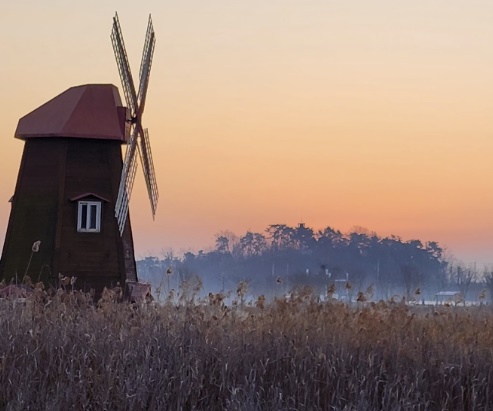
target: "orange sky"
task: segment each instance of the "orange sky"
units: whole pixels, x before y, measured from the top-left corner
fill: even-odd
[[[493,263],[493,76],[493,3],[489,1],[434,0],[427,1],[228,0],[156,1],[106,1],[73,2],[22,0],[2,7],[0,18],[1,134],[0,242],[3,238],[23,144],[12,137],[19,118],[69,87],[87,83],[120,83],[109,37],[113,13],[117,9],[135,77],[138,73],[148,11],[153,15],[157,43],[143,125],[149,128],[160,194],[157,218],[153,223],[140,169],[131,203],[131,216],[138,257],[174,248],[177,253],[212,246],[215,233],[226,229],[242,234],[247,230],[262,230],[271,223],[296,224],[302,220],[316,230],[328,225],[345,231],[358,224],[383,235],[396,234],[406,239],[436,240],[463,262]]]

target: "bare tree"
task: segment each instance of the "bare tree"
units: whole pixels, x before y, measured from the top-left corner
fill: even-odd
[[[453,283],[457,286],[462,295],[465,302],[467,292],[472,281],[477,278],[477,274],[476,270],[471,268],[467,268],[460,264],[455,265],[455,266],[451,264],[449,268],[449,277]]]
[[[490,295],[491,296],[489,297],[493,299],[493,270],[488,270],[485,268],[483,275],[485,283]]]
[[[218,233],[217,232],[215,236],[216,242],[216,251],[223,253],[230,253],[234,256],[241,252],[239,245],[239,238],[236,234],[232,232],[227,230],[223,230]]]
[[[221,253],[228,253],[230,252],[229,247],[229,240],[226,236],[218,235],[220,236],[216,237],[216,251],[220,252]]]

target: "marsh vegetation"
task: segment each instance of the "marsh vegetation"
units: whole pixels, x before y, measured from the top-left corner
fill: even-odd
[[[115,295],[108,291],[96,305],[90,297],[78,292],[60,290],[51,298],[39,289],[24,301],[3,298],[0,304],[0,408],[10,410],[64,410],[75,409],[140,410],[312,410],[316,409],[349,410],[488,410],[493,402],[493,313],[489,306],[466,307],[446,306],[431,307],[411,306],[395,301],[364,302],[348,305],[335,301],[322,302],[307,289],[301,289],[286,296],[269,301],[261,296],[249,305],[244,301],[244,288],[239,287],[226,306],[224,294],[210,294],[207,298],[199,300],[193,287],[169,298],[162,304],[133,305],[114,301]]]

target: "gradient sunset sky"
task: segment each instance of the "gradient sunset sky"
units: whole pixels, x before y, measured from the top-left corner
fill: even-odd
[[[157,217],[153,223],[141,172],[139,168],[130,208],[137,258],[171,249],[178,253],[212,247],[215,233],[226,229],[243,235],[247,230],[262,231],[270,224],[283,223],[295,226],[301,221],[316,230],[329,226],[345,231],[358,224],[383,236],[394,234],[406,239],[435,240],[464,263],[493,264],[493,1],[421,0],[406,1],[376,0],[275,0],[113,1],[87,0],[82,2],[21,0],[4,2],[0,9],[1,146],[0,177],[0,245],[4,237],[23,146],[23,142],[13,138],[18,119],[71,86],[89,83],[112,83],[121,88],[109,35],[114,11],[118,11],[133,73],[137,79],[148,14],[152,13],[157,40],[143,124],[149,129],[160,194]]]

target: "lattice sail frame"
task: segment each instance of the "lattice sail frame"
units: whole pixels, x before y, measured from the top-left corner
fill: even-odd
[[[152,211],[153,219],[155,215],[159,196],[149,138],[148,129],[143,129],[141,120],[146,98],[155,43],[155,35],[150,14],[146,35],[139,75],[139,90],[136,92],[130,68],[117,13],[115,14],[111,36],[112,43],[127,105],[130,112],[131,131],[123,165],[118,195],[115,207],[115,215],[117,219],[120,233],[122,236],[128,214],[129,202],[135,178],[137,163],[135,152],[138,151],[143,170]]]

